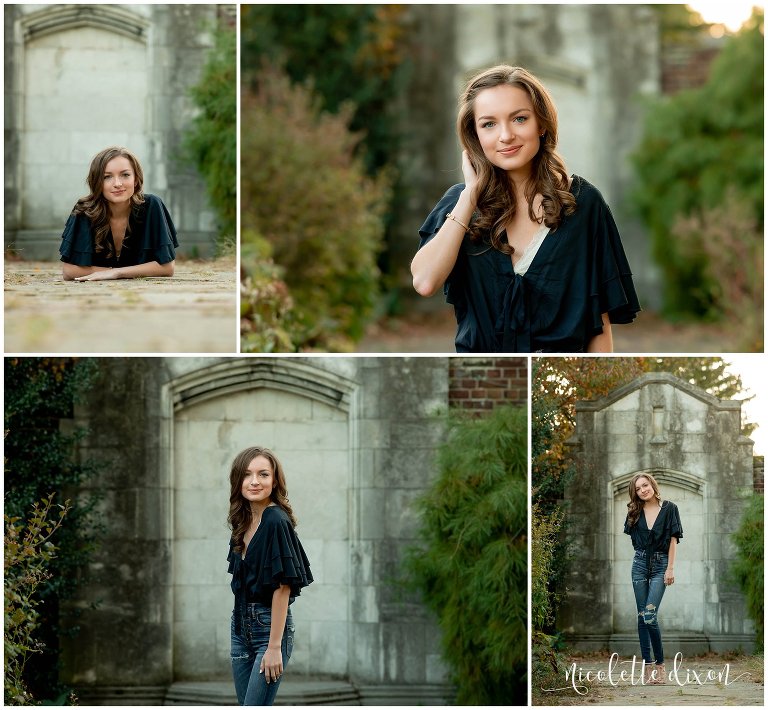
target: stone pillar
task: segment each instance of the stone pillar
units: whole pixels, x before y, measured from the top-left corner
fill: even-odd
[[[68,614],[65,618],[80,629],[74,636],[62,635],[62,683],[77,687],[80,701],[113,704],[160,703],[172,678],[172,541],[170,485],[159,462],[163,452],[159,422],[159,396],[163,375],[162,360],[154,358],[102,358],[99,377],[86,402],[76,408],[76,423],[89,429],[88,437],[79,445],[79,457],[98,462],[98,474],[83,487],[83,493],[99,497],[98,509],[104,526],[78,598],[69,607],[80,614],[74,619]],[[130,688],[130,697],[126,699],[126,688]]]

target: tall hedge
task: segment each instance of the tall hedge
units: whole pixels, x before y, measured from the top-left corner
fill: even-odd
[[[64,500],[76,486],[99,472],[93,464],[74,459],[74,447],[86,431],[64,429],[60,423],[73,417],[75,405],[96,380],[97,360],[62,357],[11,357],[4,360],[5,447],[4,512],[10,519],[27,520],[30,510],[55,493],[57,501]],[[40,700],[66,695],[67,689],[60,686],[58,680],[58,643],[60,603],[72,596],[81,578],[78,572],[85,565],[96,543],[100,524],[94,513],[95,498],[79,497],[49,541],[58,548],[57,555],[46,564],[52,575],[40,580],[34,595],[37,600],[34,637],[42,650],[30,658],[24,669],[24,682],[32,696]]]
[[[354,153],[360,137],[348,130],[349,112],[333,115],[322,113],[310,87],[292,85],[282,70],[264,64],[255,89],[243,89],[241,129],[241,200],[243,244],[247,244],[248,234],[259,235],[271,244],[274,260],[281,271],[293,302],[293,342],[298,350],[349,351],[362,336],[371,317],[378,293],[379,275],[376,259],[383,242],[383,214],[389,192],[389,179],[384,170],[374,179],[366,174],[361,158]]]
[[[731,569],[732,574],[745,596],[747,604],[747,611],[756,628],[756,642],[759,650],[762,650],[764,643],[764,496],[760,494],[753,494],[743,515],[739,529],[733,536],[737,549],[737,554]]]
[[[438,452],[439,476],[417,505],[421,515],[420,545],[410,551],[406,566],[427,605],[436,613],[442,633],[444,657],[457,687],[457,704],[526,704],[527,679],[527,411],[518,406],[500,406],[484,419],[455,415],[449,419],[447,439]]]
[[[757,231],[761,234],[763,221],[764,45],[763,12],[756,9],[750,21],[739,34],[729,39],[713,63],[707,83],[698,89],[683,91],[656,101],[646,107],[647,116],[644,136],[633,158],[639,180],[633,197],[651,232],[655,258],[662,272],[665,291],[665,309],[670,314],[704,317],[720,317],[712,301],[713,280],[722,272],[718,267],[708,270],[708,263],[712,256],[703,249],[691,249],[690,243],[682,244],[675,232],[680,220],[703,217],[706,210],[721,207],[736,218],[744,216],[755,222]],[[751,259],[756,259],[753,234],[740,228],[738,220],[731,230],[731,239],[746,241]],[[699,232],[698,239],[716,241],[719,254],[730,247],[715,233]],[[735,214],[745,209],[746,215]]]
[[[214,33],[214,45],[209,52],[200,80],[191,90],[191,95],[198,112],[188,128],[184,138],[185,150],[205,181],[210,201],[217,214],[219,225],[219,247],[236,242],[237,146],[236,124],[237,118],[237,94],[236,32],[234,27],[219,26]]]

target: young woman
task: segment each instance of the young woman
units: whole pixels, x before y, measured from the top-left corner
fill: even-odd
[[[228,555],[229,571],[232,575],[231,587],[235,598],[231,626],[231,662],[236,693],[239,705],[272,705],[284,671],[293,650],[294,627],[289,606],[302,589],[313,581],[308,560],[295,532],[296,520],[289,503],[284,472],[278,459],[270,450],[260,447],[251,447],[238,454],[231,467],[230,478],[231,489],[228,521],[232,531]]]
[[[110,147],[97,154],[92,160],[87,179],[90,192],[87,196],[79,199],[66,223],[60,248],[64,280],[89,281],[150,276],[172,276],[174,272],[175,249],[178,245],[175,228],[169,213],[160,198],[143,192],[143,171],[137,158],[125,148]]]
[[[599,191],[580,176],[569,177],[557,151],[557,117],[554,103],[543,85],[525,69],[500,64],[470,79],[460,99],[457,129],[461,143],[464,183],[450,187],[420,228],[420,247],[411,265],[414,287],[420,295],[430,296],[443,286],[447,301],[454,306],[458,327],[455,342],[457,352],[613,352],[611,323],[630,323],[640,309],[628,265],[614,220]]]
[[[660,684],[666,681],[664,654],[658,617],[658,611],[666,586],[675,584],[674,567],[677,546],[683,535],[682,526],[678,509],[674,503],[662,500],[658,485],[653,476],[647,473],[635,475],[630,482],[628,490],[630,501],[623,531],[630,536],[635,551],[631,574],[637,609],[639,639],[645,670],[644,682]],[[651,657],[652,649],[655,661]]]

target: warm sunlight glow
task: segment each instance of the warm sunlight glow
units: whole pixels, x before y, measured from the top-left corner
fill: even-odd
[[[694,2],[689,2],[688,7],[699,13],[706,22],[723,24],[729,31],[735,32],[739,30],[741,26],[751,15],[753,7],[764,8],[764,3],[747,0],[732,0],[728,2],[723,2],[712,0],[699,0]]]

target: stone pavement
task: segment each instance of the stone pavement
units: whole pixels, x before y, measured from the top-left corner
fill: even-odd
[[[234,257],[209,262],[177,261],[174,277],[168,278],[143,278],[96,282],[65,282],[62,278],[58,262],[5,261],[5,353],[139,353],[238,352],[237,288]]]
[[[581,686],[581,693],[577,693],[572,689],[570,677],[567,684],[569,689],[552,694],[552,705],[667,706],[687,705],[704,706],[764,706],[765,694],[763,668],[763,656],[740,656],[709,654],[703,657],[681,659],[677,678],[670,679],[664,685],[644,685],[639,682],[639,672],[635,684],[628,680],[620,680],[619,675],[622,668],[629,669],[627,664],[618,666],[611,679],[605,677],[608,663],[605,657],[597,658],[593,655],[583,658],[573,657],[569,659],[589,682]],[[549,695],[545,694],[536,704],[546,704]],[[599,670],[604,672],[603,678],[595,681],[594,677]],[[667,672],[672,669],[673,663],[667,663]]]

